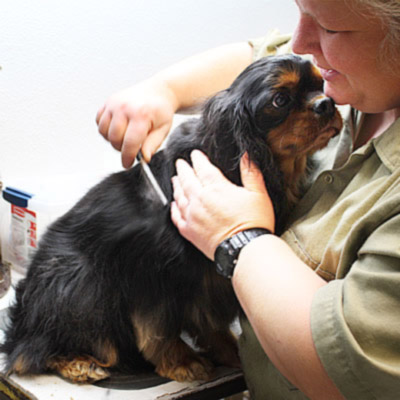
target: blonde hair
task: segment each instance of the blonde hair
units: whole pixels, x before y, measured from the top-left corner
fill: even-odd
[[[382,41],[380,58],[382,62],[387,63],[392,67],[396,66],[396,70],[398,68],[396,64],[400,61],[400,0],[346,0],[349,6],[353,8],[354,11],[366,13],[374,16],[381,20],[383,26],[386,32],[386,38]]]

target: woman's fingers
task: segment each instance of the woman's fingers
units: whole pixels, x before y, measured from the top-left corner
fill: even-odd
[[[263,176],[257,167],[249,161],[247,155],[241,162],[241,171],[244,187],[238,186],[229,181],[218,168],[211,163],[206,155],[196,150],[191,153],[193,168],[184,160],[176,161],[177,176],[173,178],[174,196],[174,201],[171,207],[171,217],[182,236],[191,242],[197,247],[208,257],[212,260],[216,248],[223,240],[242,230],[257,227],[264,227],[274,231],[274,212],[272,204],[265,186]]]
[[[185,161],[179,158],[176,163],[177,174],[180,187],[182,191],[186,197],[192,197],[198,195],[202,188],[201,182],[195,170]]]
[[[123,134],[122,138],[123,142],[121,148],[121,157],[122,163],[125,168],[129,168],[133,163],[143,141],[147,136],[151,128],[151,122],[148,120],[133,120],[131,119],[128,124]]]
[[[243,185],[248,190],[261,193],[267,193],[267,191],[262,173],[257,167],[249,158],[246,152],[241,159],[240,166],[241,177]]]
[[[128,120],[125,114],[117,113],[113,115],[108,128],[108,132],[107,137],[108,141],[112,144],[113,148],[120,151],[123,145],[124,138],[124,134],[126,130],[128,124]]]
[[[111,121],[112,115],[109,111],[105,111],[104,107],[99,116],[99,112],[98,115],[96,119],[98,126],[98,130],[103,137],[107,140],[108,140],[108,134],[109,128]]]
[[[180,212],[181,218],[184,218],[188,204],[189,203],[187,198],[180,183],[179,177],[175,176],[172,180],[173,187],[174,191],[173,195],[175,204],[178,208]]]
[[[191,158],[193,165],[193,169],[200,183],[204,186],[217,182],[221,181],[227,181],[227,180],[218,168],[212,164],[206,155],[202,152],[198,150],[193,150],[191,154]]]

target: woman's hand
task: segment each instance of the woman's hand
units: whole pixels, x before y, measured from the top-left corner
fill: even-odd
[[[147,162],[160,146],[170,130],[174,114],[177,106],[174,94],[163,82],[155,79],[150,79],[112,95],[99,110],[96,116],[99,131],[112,145],[116,149],[121,151],[122,163],[125,168],[130,167],[133,163],[136,155],[141,147],[144,158]]]
[[[213,260],[216,248],[223,240],[243,230],[251,228],[266,228],[274,232],[275,220],[273,206],[266,189],[262,174],[253,163],[249,162],[247,155],[243,156],[240,166],[242,180],[244,187],[238,186],[229,181],[208,159],[202,152],[195,150],[191,155],[193,168],[183,160],[178,160],[176,164],[177,170],[177,176],[173,177],[174,201],[171,206],[171,217],[182,236],[191,242],[209,258]]]

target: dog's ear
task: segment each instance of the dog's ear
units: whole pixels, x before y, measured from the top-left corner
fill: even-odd
[[[238,171],[241,156],[248,151],[252,140],[254,141],[253,133],[255,128],[255,122],[244,105],[244,99],[237,98],[229,89],[219,93],[208,101],[205,105],[202,115],[202,129],[204,129],[204,142],[208,147],[204,149],[212,161],[222,169],[228,176],[230,171]],[[236,177],[233,181],[238,181]]]
[[[203,112],[203,126],[206,131],[205,133],[211,140],[211,148],[207,149],[212,155],[215,151],[219,153],[218,159],[224,154],[231,159],[235,158],[234,168],[238,167],[240,159],[245,152],[247,152],[251,160],[261,167],[261,160],[271,159],[272,155],[267,143],[268,127],[264,126],[266,122],[260,123],[260,115],[262,112],[263,101],[262,94],[253,92],[245,93],[231,88],[221,92],[208,101]],[[227,164],[232,166],[232,160]]]

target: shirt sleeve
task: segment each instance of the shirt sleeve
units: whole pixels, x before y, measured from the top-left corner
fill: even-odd
[[[367,239],[357,253],[357,258],[347,275],[342,279],[332,281],[318,291],[313,301],[311,316],[311,328],[316,349],[322,363],[328,374],[345,397],[352,400],[387,399],[399,398],[400,390],[400,244],[399,236],[400,228],[400,215],[396,215],[379,226]]]
[[[253,48],[253,61],[257,60],[264,57],[274,55],[291,53],[291,47],[290,43],[291,35],[289,34],[282,34],[277,30],[270,30],[266,36],[249,40],[248,42]]]

